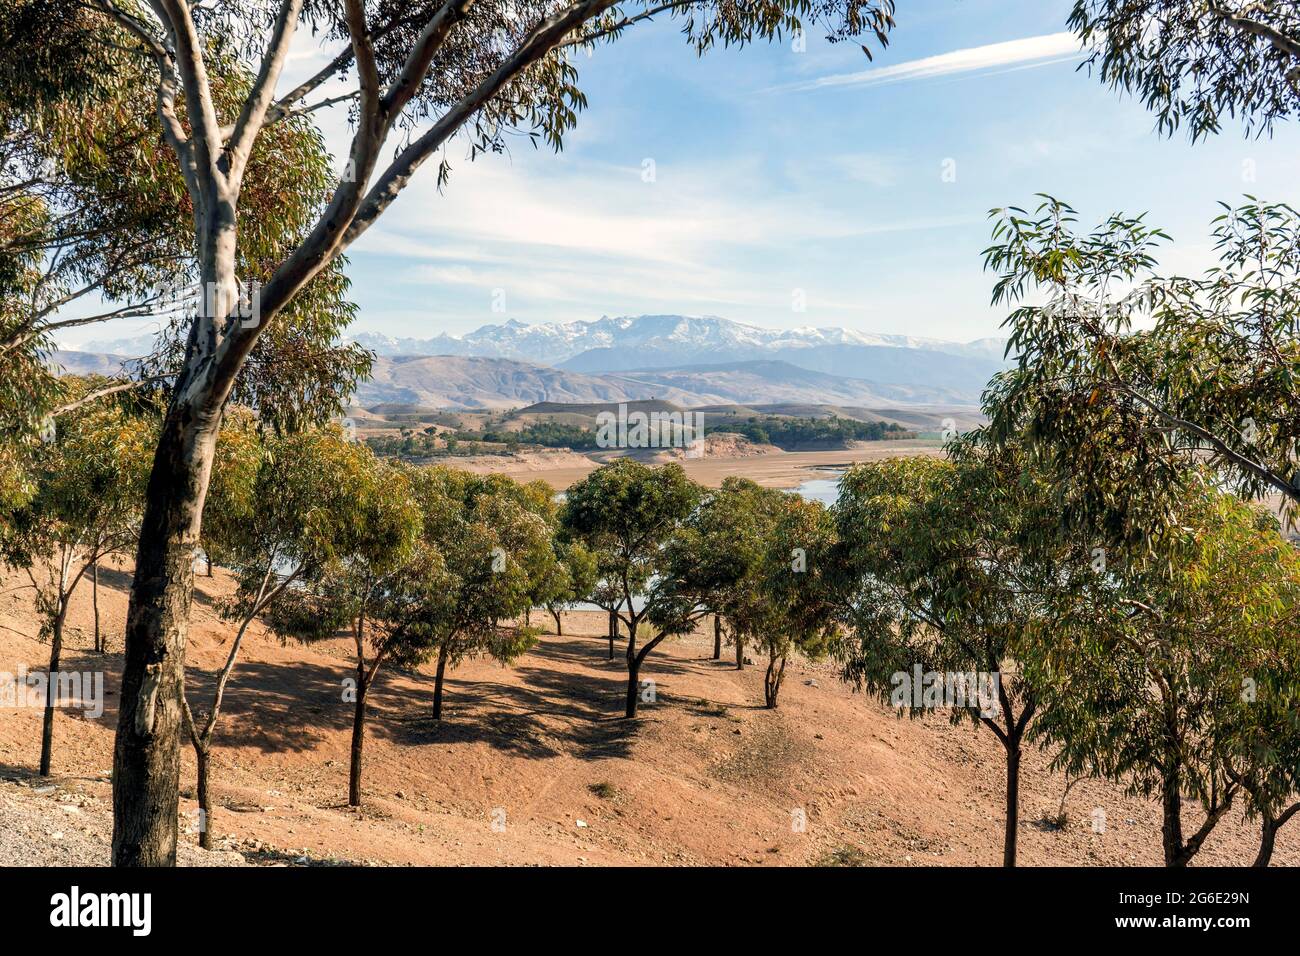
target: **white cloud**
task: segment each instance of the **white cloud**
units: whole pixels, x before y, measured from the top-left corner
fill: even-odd
[[[1078,38],[1068,32],[1052,34],[974,47],[886,66],[845,74],[838,74],[773,88],[782,91],[804,91],[841,86],[871,86],[944,76],[993,70],[1020,64],[1044,65],[1081,55]]]
[[[694,165],[660,164],[656,183],[642,182],[639,167],[575,160],[567,157],[529,156],[514,164],[494,156],[458,165],[449,189],[439,195],[432,177],[417,177],[385,216],[352,250],[358,261],[379,256],[388,286],[424,286],[436,291],[427,300],[451,298],[487,309],[492,289],[507,290],[510,314],[535,320],[559,315],[659,309],[768,314],[789,313],[792,288],[805,288],[811,305],[847,316],[863,307],[850,288],[863,267],[832,270],[823,257],[848,255],[868,237],[931,230],[939,236],[983,220],[982,215],[957,215],[909,210],[875,210],[871,193],[843,195],[835,189],[785,191],[757,158]],[[842,182],[844,170],[863,178],[883,177],[891,164],[862,153],[836,157],[821,174],[822,185]]]

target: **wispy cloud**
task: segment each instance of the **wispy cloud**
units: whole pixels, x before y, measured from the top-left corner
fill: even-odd
[[[660,163],[655,183],[642,182],[641,166],[524,155],[513,165],[494,155],[457,167],[450,189],[439,195],[433,176],[414,180],[402,200],[351,249],[357,288],[366,302],[367,325],[390,321],[405,334],[425,334],[429,328],[463,330],[502,318],[489,310],[502,292],[511,317],[535,321],[618,312],[683,311],[828,324],[841,323],[864,312],[861,259],[893,244],[878,237],[931,232],[937,243],[985,217],[953,210],[897,208],[869,189],[840,190],[839,184],[873,176],[884,178],[893,161],[864,152],[834,157],[806,174],[825,188],[788,190],[789,178],[756,158],[730,157],[698,164]],[[807,302],[808,315],[791,315],[794,290]],[[423,304],[423,314],[404,311],[412,300]]]
[[[872,86],[967,73],[991,71],[1017,65],[1039,66],[1079,56],[1081,52],[1078,38],[1068,32],[1057,33],[963,49],[888,66],[850,73],[832,75],[772,88],[773,91],[802,91],[845,86]]]

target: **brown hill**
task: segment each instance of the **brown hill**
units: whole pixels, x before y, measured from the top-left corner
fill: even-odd
[[[450,676],[444,722],[428,719],[433,682],[427,671],[383,674],[373,698],[361,813],[345,809],[350,710],[340,691],[350,671],[347,643],[286,647],[255,629],[230,689],[215,762],[218,846],[237,850],[252,862],[362,861],[402,864],[680,864],[789,865],[858,862],[898,865],[994,865],[1000,860],[1002,765],[999,747],[986,732],[952,728],[943,719],[899,720],[880,705],[850,692],[826,665],[793,664],[779,711],[761,708],[761,672],[709,660],[709,640],[702,635],[668,643],[651,656],[643,675],[656,681],[658,700],[636,723],[620,720],[624,662],[608,660],[598,614],[566,614],[564,637],[549,635],[512,669],[481,661],[465,664]],[[102,658],[89,651],[90,591],[85,587],[74,602],[66,667],[107,670],[108,708],[98,721],[57,713],[53,780],[34,781],[41,714],[29,709],[0,711],[0,865],[81,860],[86,852],[106,862],[111,758],[127,575],[106,571],[100,603],[112,653]],[[1042,822],[1057,813],[1064,782],[1037,751],[1026,756],[1021,844],[1025,864],[1158,864],[1159,816],[1156,803],[1126,797],[1112,785],[1088,780],[1071,789],[1064,830]],[[213,604],[231,585],[220,569],[214,579],[200,578],[190,639],[190,686],[206,690],[231,636]],[[0,597],[0,670],[40,666],[49,649],[37,640],[30,595],[11,574]],[[1254,857],[1255,828],[1234,815],[1217,828],[1197,863],[1242,864]],[[1300,831],[1288,827],[1280,837],[1275,863],[1300,864]],[[186,845],[194,843],[195,804],[186,796],[182,803]],[[1109,825],[1102,835],[1091,831],[1089,813],[1104,807]],[[194,764],[186,747],[182,781],[192,787]],[[806,832],[791,829],[796,810],[806,813]],[[504,812],[504,832],[491,825]]]

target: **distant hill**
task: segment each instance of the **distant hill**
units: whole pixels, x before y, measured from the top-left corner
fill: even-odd
[[[952,384],[940,375],[927,382],[919,376],[909,383],[823,372],[786,361],[764,360],[629,370],[620,374],[624,377],[694,391],[707,390],[724,402],[747,403],[757,402],[774,403],[808,402],[833,404],[895,402],[906,404],[943,402],[965,404],[977,402],[985,381],[968,376],[960,383]]]
[[[898,384],[832,374],[803,368],[784,361],[767,360],[631,370],[620,373],[589,374],[510,360],[454,356],[378,356],[374,364],[371,380],[360,385],[353,399],[356,405],[398,414],[423,415],[434,409],[501,410],[540,403],[595,404],[658,400],[683,407],[713,406],[716,411],[760,410],[771,404],[874,408],[881,406],[976,406],[982,384],[972,375],[955,387],[940,383]],[[118,375],[135,360],[121,355],[60,350],[53,358],[68,373]]]
[[[356,403],[368,407],[385,402],[468,409],[501,409],[545,401],[580,402],[614,402],[657,397],[688,405],[700,400],[697,394],[619,376],[592,376],[509,360],[455,356],[391,357],[377,357],[370,380],[357,388]]]
[[[941,385],[893,385],[811,371],[780,361],[757,361],[630,371],[624,373],[588,374],[508,360],[446,356],[377,358],[371,380],[358,388],[356,403],[368,407],[386,403],[477,409],[508,408],[541,402],[598,403],[659,399],[683,406],[780,402],[863,406],[931,404],[974,405],[978,399],[978,389],[947,388]]]
[[[53,357],[54,362],[66,373],[77,375],[94,374],[108,376],[124,375],[124,367],[129,368],[130,364],[138,360],[123,354],[110,354],[76,351],[57,351]]]
[[[369,406],[382,403],[489,410],[547,401],[571,403],[661,399],[687,405],[809,404],[871,407],[881,405],[976,405],[989,379],[1007,364],[1002,357],[1005,340],[989,339],[960,343],[903,335],[883,335],[842,328],[767,329],[712,316],[647,315],[533,325],[514,321],[484,326],[463,336],[440,335],[422,340],[360,332],[355,339],[378,355],[372,380],[357,390],[357,403]],[[71,371],[111,371],[124,357],[147,354],[150,343],[138,338],[89,343],[82,352],[64,352]]]

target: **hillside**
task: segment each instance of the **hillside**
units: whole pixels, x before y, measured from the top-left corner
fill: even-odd
[[[579,402],[612,402],[655,397],[656,386],[612,376],[590,376],[537,365],[500,359],[447,356],[377,357],[371,380],[360,385],[355,396],[356,404],[367,406],[383,403],[411,403],[429,406],[463,408],[505,408],[542,401]],[[657,396],[681,403],[693,403],[699,397],[693,393],[674,390]]]
[[[373,380],[357,390],[357,404],[399,403],[475,409],[503,408],[540,401],[615,401],[662,398],[688,405],[789,402],[845,404],[939,404],[976,405],[989,378],[1004,366],[1002,339],[957,343],[903,335],[885,335],[842,328],[767,329],[712,316],[647,315],[529,325],[513,320],[458,336],[442,334],[427,338],[401,338],[370,332],[355,333],[355,340],[378,355]],[[150,335],[92,342],[58,355],[70,371],[113,372],[125,356],[140,356],[152,350]]]
[[[895,424],[907,430],[924,433],[940,433],[951,426],[964,431],[979,426],[985,420],[978,410],[963,406],[930,406],[869,408],[812,403],[728,404],[685,406],[660,399],[592,402],[540,402],[503,412],[487,410],[442,410],[411,404],[385,403],[365,408],[356,405],[348,413],[364,436],[395,435],[404,429],[429,432],[459,429],[474,432],[489,428],[498,432],[519,433],[543,424],[569,426],[590,431],[598,428],[601,413],[618,414],[620,407],[628,412],[681,414],[694,413],[702,416],[706,431],[713,433],[743,430],[751,420],[762,420],[773,416],[818,421],[834,418],[847,422]],[[553,448],[562,443],[548,442]]]
[[[429,670],[380,673],[366,746],[364,809],[344,808],[351,707],[341,702],[340,684],[350,673],[346,643],[286,647],[254,627],[230,689],[215,758],[218,847],[258,864],[365,863],[472,865],[794,865],[864,863],[905,866],[996,864],[1001,855],[1001,749],[988,733],[950,727],[944,719],[898,720],[884,706],[851,693],[826,665],[794,661],[778,711],[761,709],[761,671],[709,660],[709,639],[697,635],[666,644],[652,654],[643,675],[656,681],[658,699],[636,723],[620,720],[623,660],[608,661],[598,614],[567,614],[564,638],[549,634],[511,669],[474,661],[450,674],[445,721],[428,719],[432,680]],[[57,713],[53,779],[34,779],[41,712],[30,709],[7,711],[0,723],[0,865],[106,861],[110,827],[108,782],[121,655],[116,635],[105,658],[89,652],[90,591],[83,587],[73,604],[66,667],[107,670],[108,708],[98,721]],[[1070,790],[1065,829],[1053,828],[1064,783],[1038,751],[1025,756],[1021,856],[1025,864],[1159,864],[1159,810],[1154,802],[1128,798],[1108,784],[1085,780]],[[199,577],[190,636],[190,687],[206,690],[231,634],[213,608],[231,584],[219,568],[214,579]],[[6,581],[0,600],[0,652],[5,660],[39,667],[49,649],[36,640],[29,596]],[[1216,829],[1197,863],[1239,866],[1253,858],[1256,833],[1234,813]],[[100,607],[110,635],[122,634],[128,576],[120,570],[105,573]],[[183,752],[182,842],[194,844],[193,757]],[[1300,864],[1300,831],[1281,832],[1274,864]],[[232,854],[186,850],[183,862],[229,862]],[[1099,806],[1108,814],[1105,833],[1092,832],[1089,813]],[[807,814],[805,833],[790,826],[795,809]]]
[[[124,354],[59,350],[54,353],[54,361],[65,373],[80,375],[94,374],[108,376],[121,376],[135,359]]]
[[[369,408],[385,402],[459,408],[504,408],[541,402],[600,403],[660,399],[684,406],[744,403],[801,403],[854,405],[905,404],[938,404],[975,405],[979,390],[954,388],[938,384],[908,386],[883,384],[805,369],[782,361],[756,361],[630,371],[616,374],[591,374],[503,359],[438,356],[380,358],[376,359],[371,380],[359,386],[354,401]]]

